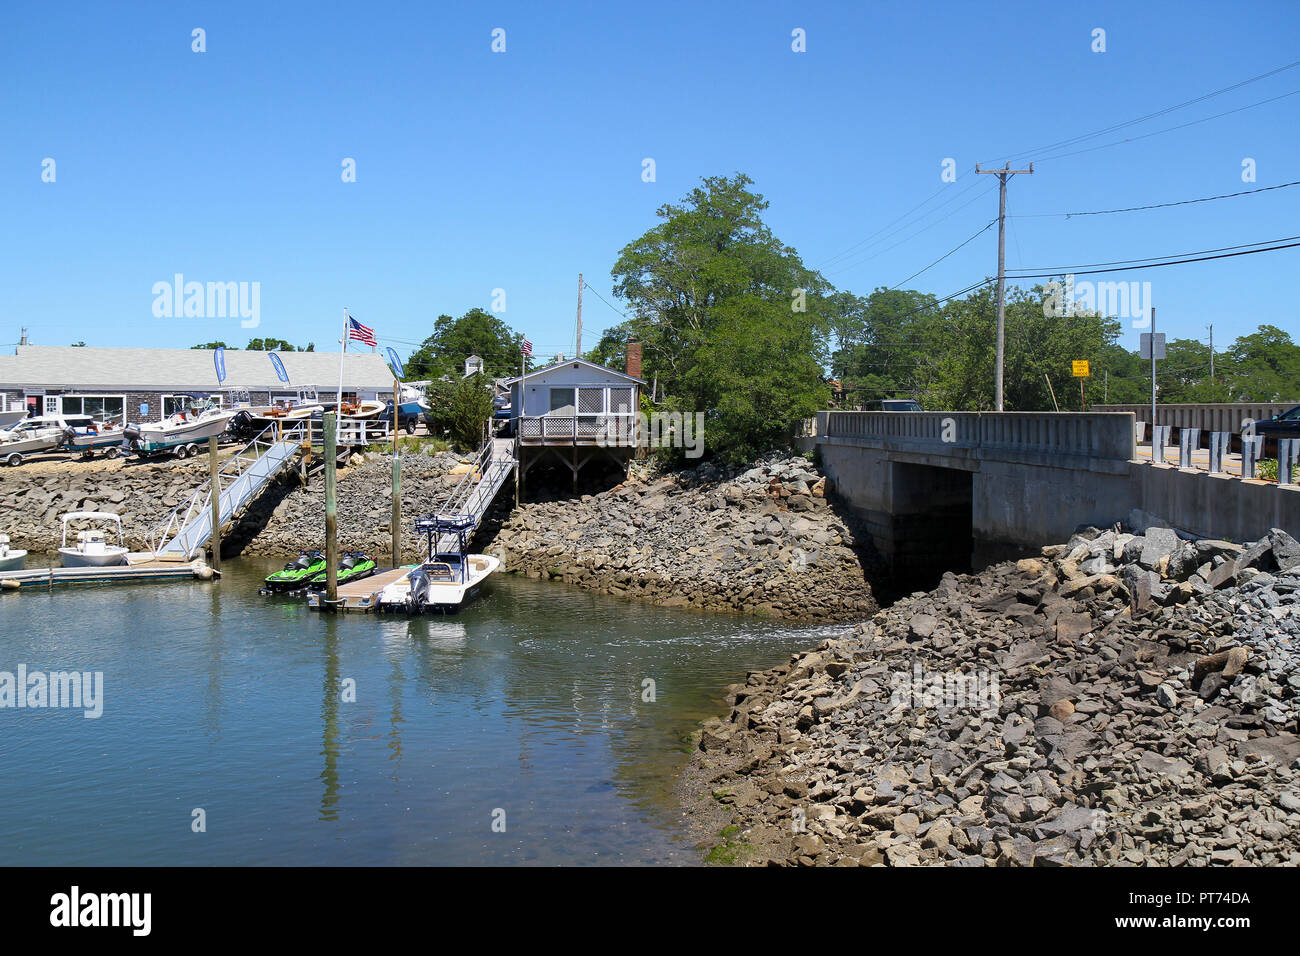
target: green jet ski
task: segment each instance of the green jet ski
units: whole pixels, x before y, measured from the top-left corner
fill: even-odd
[[[269,591],[280,592],[304,588],[319,573],[324,573],[326,562],[325,556],[320,551],[308,551],[302,553],[297,560],[285,565],[284,569],[265,577],[264,588]]]
[[[373,574],[376,569],[376,563],[366,554],[354,551],[345,553],[340,559],[338,573],[338,584],[341,585],[350,581],[359,580]],[[310,585],[311,589],[320,589],[326,587],[327,572],[323,569],[311,579]]]

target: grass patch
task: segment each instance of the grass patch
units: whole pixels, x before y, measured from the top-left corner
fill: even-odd
[[[1279,465],[1277,460],[1265,458],[1257,460],[1256,477],[1268,480],[1276,481],[1278,477],[1278,473]]]
[[[450,449],[450,443],[441,438],[433,436],[417,436],[405,435],[399,437],[398,444],[399,454],[424,454],[433,455]],[[391,442],[384,442],[370,445],[365,448],[366,453],[383,454],[391,454],[392,447]]]

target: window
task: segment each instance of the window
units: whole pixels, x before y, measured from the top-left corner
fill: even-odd
[[[44,399],[44,414],[49,415],[57,415],[59,412],[59,401],[60,397],[56,395],[47,395]]]
[[[550,412],[565,415],[573,415],[575,406],[575,389],[571,387],[554,388],[550,388]]]
[[[625,414],[632,412],[632,389],[628,387],[614,387],[609,390],[609,411],[614,414]]]
[[[115,421],[119,423],[125,423],[125,396],[87,395],[61,395],[61,412],[64,416],[73,415],[85,415],[99,421]]]
[[[185,410],[195,404],[201,403],[202,399],[186,394],[178,395],[162,395],[162,418],[166,418]],[[218,405],[223,404],[223,396],[219,394],[213,394],[208,397]]]
[[[578,391],[578,409],[580,413],[586,415],[603,413],[604,409],[604,398],[606,390],[602,387],[580,387]]]

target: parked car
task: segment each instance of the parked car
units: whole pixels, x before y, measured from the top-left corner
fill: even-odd
[[[920,404],[913,399],[883,399],[872,403],[868,410],[877,411],[904,412],[918,412],[922,411]]]
[[[1277,440],[1282,439],[1300,438],[1300,405],[1297,405],[1270,419],[1256,421],[1253,426],[1254,434],[1264,437],[1264,455],[1277,455]]]

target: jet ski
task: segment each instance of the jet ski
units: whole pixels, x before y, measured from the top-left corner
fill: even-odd
[[[267,576],[264,581],[264,591],[279,592],[301,589],[307,586],[313,577],[325,571],[326,559],[320,551],[304,551],[296,560],[285,565],[284,569]]]
[[[359,580],[374,574],[377,566],[375,562],[366,554],[354,551],[346,553],[340,558],[337,583],[341,585],[350,581]],[[327,585],[327,571],[323,570],[310,580],[310,588],[314,590],[324,589]]]

